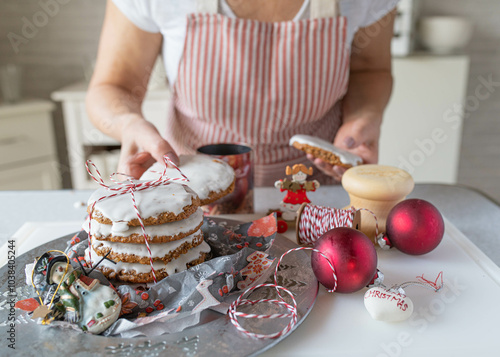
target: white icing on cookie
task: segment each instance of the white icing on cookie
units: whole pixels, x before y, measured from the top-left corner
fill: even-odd
[[[154,270],[159,272],[163,270],[169,275],[182,271],[187,269],[186,264],[199,258],[201,253],[210,253],[210,247],[206,242],[202,242],[200,245],[190,250],[185,254],[184,254],[166,264],[160,260],[153,263]],[[134,272],[139,274],[152,272],[150,264],[129,263],[123,262],[116,262],[116,265],[105,259],[98,265],[100,266],[108,268],[118,272],[122,271],[126,273],[129,272]],[[92,259],[91,258],[93,264],[97,262],[101,259],[92,249],[91,253]],[[88,261],[88,247],[85,256]]]
[[[93,239],[92,244],[93,249],[100,248],[111,248],[112,251],[117,254],[121,254],[134,255],[140,257],[149,257],[149,253],[145,244],[137,243],[125,243],[94,240]],[[154,258],[162,258],[170,254],[177,249],[184,243],[192,242],[202,234],[201,230],[198,231],[186,237],[179,240],[165,243],[158,243],[150,244],[151,256]]]
[[[113,222],[111,232],[115,235],[117,235],[128,231],[129,229],[127,222],[121,221],[117,222]],[[93,221],[95,222],[94,219]]]
[[[226,190],[231,185],[234,180],[235,176],[234,170],[226,163],[221,160],[216,159],[209,156],[201,155],[188,155],[180,156],[180,170],[189,178],[190,182],[185,183],[197,193],[201,200],[208,199],[211,192],[219,193]],[[158,162],[154,164],[142,175],[141,180],[154,180],[159,178],[163,172],[164,168],[164,164]],[[169,177],[181,177],[178,171],[172,168],[167,168],[166,175]]]
[[[155,237],[159,236],[164,237],[170,237],[189,232],[196,228],[203,220],[203,210],[199,207],[197,211],[185,219],[158,225],[153,225],[145,226],[146,233],[149,241]],[[94,239],[105,238],[111,235],[122,237],[128,237],[134,234],[143,235],[142,230],[140,226],[133,227],[126,224],[126,222],[119,222],[121,223],[125,223],[126,229],[122,229],[120,224],[120,230],[115,230],[116,222],[112,225],[102,224],[92,219],[91,226],[92,235]],[[82,226],[82,228],[88,233],[89,226],[88,218]]]
[[[158,217],[160,213],[170,212],[177,215],[183,212],[183,208],[192,204],[192,200],[196,197],[196,193],[188,187],[177,182],[173,182],[169,184],[134,192],[137,206],[143,219],[151,217]],[[127,222],[137,218],[137,214],[133,207],[132,197],[130,193],[126,193],[120,195],[102,200],[96,203],[95,209],[102,213],[104,217],[109,219],[114,222]],[[88,203],[89,208],[97,200],[115,193],[102,187],[94,192],[89,198]],[[118,184],[111,187],[118,188]],[[124,228],[116,226],[119,229]]]
[[[293,147],[293,143],[303,144],[315,147],[332,153],[339,157],[340,161],[345,164],[356,166],[362,163],[362,159],[356,155],[341,149],[335,146],[331,143],[323,139],[307,135],[293,135],[288,144]]]

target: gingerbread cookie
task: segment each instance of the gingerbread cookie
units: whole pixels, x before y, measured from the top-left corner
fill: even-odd
[[[149,225],[145,227],[146,236],[149,243],[163,243],[175,241],[182,239],[194,233],[199,230],[203,223],[203,210],[199,207],[193,214],[182,220],[156,225]],[[93,240],[127,243],[140,243],[144,244],[144,237],[143,232],[140,226],[129,226],[126,224],[102,224],[93,219],[90,226]],[[89,229],[88,219],[81,227],[88,233]]]
[[[134,283],[150,283],[154,282],[150,264],[128,263],[119,261],[114,263],[104,259],[96,269],[100,270],[108,279],[114,279],[125,282]],[[159,281],[168,276],[187,269],[193,266],[203,263],[207,257],[210,251],[210,247],[206,242],[202,242],[201,244],[191,249],[186,253],[179,256],[178,258],[166,263],[162,261],[155,261],[153,264],[157,281]],[[101,259],[92,248],[91,254],[92,260],[89,256],[89,251],[87,248],[86,255],[86,261],[91,260],[94,265]]]
[[[225,196],[233,191],[235,182],[235,174],[231,166],[221,160],[213,158],[207,155],[181,155],[179,168],[190,181],[184,183],[194,190],[198,195],[202,205],[210,204],[220,198]],[[164,164],[158,162],[154,164],[142,175],[141,180],[155,180],[159,178],[164,170]],[[170,168],[166,168],[166,176],[173,178],[178,178],[182,177],[176,169]]]
[[[348,168],[362,164],[362,159],[356,155],[336,147],[328,141],[315,137],[307,135],[293,135],[289,142],[290,146],[292,146],[326,162],[332,165],[339,165]]]
[[[91,246],[98,256],[103,256],[107,255],[108,258],[116,262],[120,261],[122,262],[146,264],[150,264],[149,252],[145,244],[131,243],[119,243],[94,240]],[[180,255],[185,254],[191,249],[201,244],[204,240],[202,231],[198,230],[197,232],[182,239],[175,241],[164,243],[153,243],[149,245],[153,261],[161,261],[167,263],[179,257]]]
[[[185,185],[175,182],[172,183],[143,190],[139,190],[134,192],[136,204],[145,225],[155,225],[182,220],[193,214],[198,208],[200,201],[196,193],[190,188]],[[100,198],[112,195],[113,191],[108,190],[104,188],[100,188],[93,193],[89,199],[87,211],[92,217],[96,221],[103,224],[114,225],[113,230],[118,231],[123,231],[125,225],[132,226],[141,226],[132,202],[131,195],[127,193],[107,198],[100,200]],[[96,201],[93,212],[91,212],[94,203]],[[117,188],[120,186],[116,185],[111,188]]]

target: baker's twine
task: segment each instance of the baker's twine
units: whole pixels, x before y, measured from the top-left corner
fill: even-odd
[[[372,214],[375,220],[376,237],[378,237],[378,221],[375,214],[371,210],[364,208],[357,209],[353,206],[348,209],[339,209],[306,204],[303,209],[298,220],[298,232],[299,244],[306,245],[312,245],[325,233],[333,228],[342,227],[352,227],[355,213],[359,211],[364,210]]]
[[[320,251],[313,248],[305,247],[298,247],[283,253],[277,263],[274,274],[274,284],[259,284],[249,288],[238,297],[229,307],[228,314],[231,322],[239,331],[250,337],[258,339],[274,339],[285,335],[293,329],[297,322],[298,317],[297,308],[297,304],[292,292],[286,288],[277,284],[277,276],[279,267],[284,256],[292,252],[302,250],[312,250],[323,256],[327,261],[332,271],[334,282],[334,288],[327,292],[334,292],[337,287],[337,278],[334,266],[328,257]],[[290,318],[290,322],[280,331],[270,334],[262,334],[252,332],[242,327],[238,320],[238,317],[247,318],[267,319],[286,318]],[[264,315],[238,312],[237,308],[242,305],[255,305],[260,303],[269,303],[284,307],[289,311],[287,313]],[[244,296],[249,294],[255,290],[264,287],[270,287],[275,288],[280,299],[265,299],[253,300],[245,299]],[[280,292],[286,292],[291,299],[292,303],[287,303]]]
[[[417,276],[418,281],[412,281],[406,282],[392,286],[388,290],[392,291],[401,292],[404,294],[404,289],[410,286],[417,286],[426,288],[432,290],[436,292],[440,291],[444,286],[443,272],[441,271],[437,276],[435,280],[433,281],[424,278],[423,273],[421,276]]]
[[[175,164],[166,156],[164,156],[165,167],[158,179],[150,181],[143,181],[139,182],[131,176],[120,173],[114,173],[110,175],[110,180],[117,186],[109,186],[105,184],[99,171],[95,164],[89,159],[85,164],[87,171],[94,181],[107,190],[114,193],[101,197],[93,202],[89,214],[88,240],[89,244],[89,265],[92,266],[91,256],[92,244],[91,225],[92,217],[96,203],[106,199],[129,193],[131,195],[132,203],[140,224],[144,239],[145,244],[147,248],[154,282],[157,283],[157,280],[154,268],[152,255],[149,243],[147,237],[143,220],[135,200],[135,192],[141,191],[160,186],[165,186],[175,181],[189,182],[189,180]],[[182,178],[170,178],[166,176],[167,164],[173,167],[178,171]],[[116,175],[126,176],[126,180],[120,181],[114,180]],[[95,170],[97,177],[91,172],[90,166]]]
[[[323,256],[327,261],[332,271],[334,282],[334,288],[327,291],[332,292],[336,291],[337,285],[337,278],[334,266],[328,257],[317,249],[306,247],[300,247],[289,250],[282,255],[278,261],[274,274],[274,284],[260,284],[248,289],[235,300],[230,306],[228,313],[230,319],[233,325],[241,332],[251,337],[259,339],[272,339],[280,337],[286,334],[293,329],[297,322],[297,305],[292,293],[287,288],[277,285],[277,275],[279,267],[284,256],[292,252],[302,250],[311,250]],[[315,241],[326,232],[337,227],[352,227],[355,213],[362,210],[365,210],[372,214],[375,220],[376,235],[378,238],[378,222],[375,214],[368,209],[363,208],[359,209],[352,207],[346,210],[317,206],[309,204],[304,206],[298,221],[299,243],[306,245],[313,245]],[[246,318],[268,319],[283,318],[290,318],[290,322],[280,331],[270,334],[261,334],[252,332],[242,327],[237,318],[239,317]],[[245,305],[254,305],[260,303],[269,303],[285,307],[289,313],[262,315],[239,312],[237,310],[238,306]],[[274,287],[280,299],[267,299],[253,300],[245,299],[244,296],[259,288]],[[291,298],[292,304],[287,303],[280,292],[286,292]]]

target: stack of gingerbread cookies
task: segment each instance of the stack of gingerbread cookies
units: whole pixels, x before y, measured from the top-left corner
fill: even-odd
[[[200,229],[203,222],[203,216],[198,195],[187,186],[176,182],[171,183],[134,192],[136,206],[141,216],[146,234],[147,244],[130,194],[126,193],[110,197],[110,189],[100,188],[92,194],[88,202],[89,221],[84,224],[84,229],[91,234],[91,246],[87,251],[87,258],[95,265],[99,262],[97,269],[101,270],[107,278],[133,283],[149,283],[154,281],[151,263],[152,258],[154,273],[157,281],[205,261],[210,248],[203,240],[203,235]]]

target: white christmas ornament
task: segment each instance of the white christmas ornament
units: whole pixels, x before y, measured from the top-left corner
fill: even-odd
[[[413,303],[410,298],[401,292],[389,290],[380,286],[369,289],[364,296],[364,303],[366,308],[373,319],[388,322],[398,322],[403,321],[409,318],[413,311]]]

